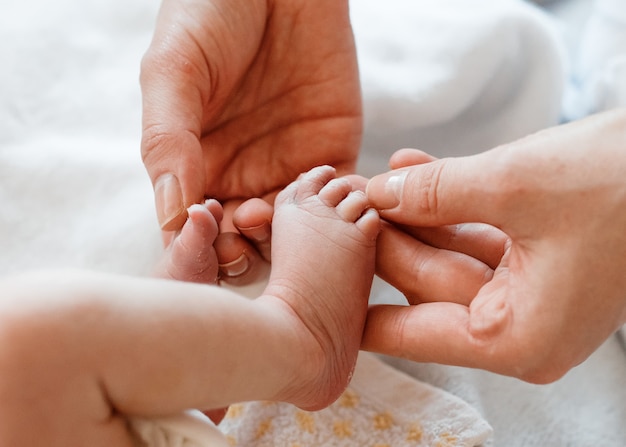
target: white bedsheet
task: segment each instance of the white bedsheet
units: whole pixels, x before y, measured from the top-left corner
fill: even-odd
[[[0,275],[37,267],[72,266],[147,275],[161,250],[150,184],[139,157],[140,122],[139,61],[149,41],[158,4],[157,0],[56,0],[4,1],[0,19]],[[564,116],[577,116],[613,105],[602,101],[608,89],[620,89],[621,45],[615,45],[602,61],[593,60],[595,71],[572,70],[571,29],[523,3],[511,0],[388,0],[354,0],[353,14],[363,80],[366,120],[366,136],[359,170],[367,176],[385,170],[388,156],[400,146],[418,147],[442,156],[474,153],[558,122]],[[386,359],[389,363],[420,380],[460,397],[480,412],[495,431],[487,446],[624,446],[626,440],[626,359],[616,337],[611,339],[588,360],[555,384],[537,387],[484,372]],[[376,301],[401,300],[396,292],[377,281],[372,298]],[[594,54],[593,47],[613,38],[592,34],[584,54]],[[605,12],[615,1],[602,1]]]

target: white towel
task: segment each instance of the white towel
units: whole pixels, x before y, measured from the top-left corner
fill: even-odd
[[[202,413],[196,410],[191,410],[182,414],[168,417],[146,419],[140,418],[129,419],[129,425],[134,435],[136,447],[230,447],[226,438],[218,428],[213,424],[211,420]]]
[[[371,354],[360,353],[351,383],[339,399],[326,409],[315,412],[305,412],[289,404],[270,402],[253,402],[232,405],[219,428],[224,434],[221,438],[211,422],[196,412],[171,419],[133,421],[133,426],[145,445],[152,447],[221,447],[225,445],[247,447],[325,447],[329,446],[344,447],[378,446],[413,447],[469,447],[481,445],[491,433],[491,428],[473,408],[457,397],[409,377],[386,365]]]
[[[580,40],[580,48],[576,54],[575,71],[572,75],[572,97],[567,109],[568,117],[575,118],[617,107],[626,107],[626,4],[621,0],[595,0],[591,9],[591,14]]]
[[[559,122],[561,113],[561,100],[565,77],[566,53],[552,19],[540,10],[526,2],[514,0],[429,0],[417,2],[402,0],[388,0],[382,7],[377,0],[356,0],[351,3],[351,12],[361,69],[364,104],[366,137],[359,168],[367,177],[379,173],[394,150],[401,147],[417,147],[438,156],[465,155],[487,149]]]

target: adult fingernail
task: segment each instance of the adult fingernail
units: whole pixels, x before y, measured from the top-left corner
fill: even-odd
[[[407,174],[407,170],[399,170],[375,176],[369,180],[366,189],[366,193],[369,201],[373,207],[380,210],[384,210],[394,208],[400,203],[404,186],[404,181]]]
[[[168,173],[159,177],[155,183],[155,197],[157,213],[157,218],[161,228],[165,228],[168,224],[180,215],[184,210],[181,186],[177,178],[172,174]]]
[[[241,275],[247,271],[249,267],[249,262],[248,258],[244,252],[241,256],[233,261],[223,264],[219,264],[219,268],[221,273],[225,276],[232,277],[236,277]]]
[[[269,222],[265,222],[259,225],[251,227],[239,228],[240,232],[245,235],[249,239],[251,239],[259,243],[263,243],[269,241],[271,234],[271,227]]]

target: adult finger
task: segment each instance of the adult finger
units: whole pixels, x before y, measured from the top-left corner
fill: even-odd
[[[207,142],[201,145],[202,133],[208,125],[215,125],[227,103],[256,55],[268,17],[267,2],[263,0],[242,3],[223,0],[200,2],[193,0],[163,0],[159,13],[152,42],[142,61],[141,76],[143,113],[142,156],[155,188],[155,197],[159,222],[164,230],[179,229],[184,221],[186,208],[192,204],[202,202],[206,193],[222,201],[223,198],[206,189],[214,179],[208,177],[213,161],[209,155],[203,162],[203,148],[207,150]],[[219,152],[219,142],[211,146]]]
[[[420,241],[387,223],[383,225],[377,241],[376,272],[381,278],[403,292],[410,304],[417,304],[425,302],[440,301],[454,302],[468,305],[482,286],[492,278],[493,270],[487,265],[472,257],[459,252],[436,248]]]
[[[441,302],[410,306],[377,305],[369,309],[361,347],[365,350],[408,359],[419,362],[443,364],[484,369],[517,377],[516,371],[501,354],[503,342],[494,336],[486,339],[476,338],[469,329],[471,324],[470,308],[462,304]],[[500,335],[510,323],[510,317],[500,325],[499,331]]]
[[[467,255],[480,261],[493,269],[497,267],[510,241],[506,234],[491,225],[478,223],[468,223],[466,224],[458,224],[439,227],[415,227],[403,225],[397,225],[402,231],[433,247],[453,251]]]
[[[223,203],[224,217],[220,223],[220,233],[217,238],[214,245],[218,258],[221,281],[234,286],[243,286],[251,284],[264,278],[269,268],[271,244],[271,220],[273,213],[273,207],[264,199],[250,199],[246,201],[240,200],[231,200]],[[270,194],[266,200],[273,200]]]
[[[186,209],[194,203],[200,203],[204,197],[203,186],[205,182],[200,141],[202,108],[200,94],[194,86],[196,81],[190,73],[183,71],[184,61],[168,52],[148,52],[142,62],[141,86],[143,99],[143,126],[141,146],[142,158],[154,187],[157,216],[162,229],[167,230],[175,230],[180,228],[186,219]]]
[[[383,218],[392,222],[414,226],[438,226],[469,222],[477,222],[488,223],[500,228],[507,217],[511,206],[507,201],[507,191],[502,189],[509,170],[500,168],[509,166],[501,161],[507,154],[494,150],[469,157],[443,159],[390,171],[371,178],[367,186],[367,194],[371,204],[380,211]]]
[[[261,280],[268,274],[269,264],[249,241],[240,234],[233,232],[225,232],[219,234],[216,239],[214,245],[217,255],[219,267],[219,280],[233,286],[242,286],[251,284]]]
[[[389,163],[390,169],[397,169],[409,166],[435,161],[437,158],[421,150],[408,148],[404,148],[397,151],[390,157]]]
[[[466,254],[480,260],[493,268],[497,266],[504,252],[505,246],[508,240],[508,236],[499,230],[489,225],[472,223],[463,223],[459,224],[437,227],[423,227],[401,226],[403,231],[435,247],[456,251]],[[417,149],[404,148],[397,151],[390,157],[389,164],[392,169],[399,169],[410,166],[432,162],[438,159],[427,153]]]
[[[271,262],[271,225],[274,209],[272,205],[276,194],[262,198],[256,198],[250,199],[242,203],[234,212],[232,218],[233,224],[242,235],[255,246],[256,249],[267,262]]]
[[[582,320],[574,316],[563,302],[567,297],[552,294],[549,299],[535,299],[544,296],[546,290],[554,290],[554,284],[559,284],[560,279],[555,278],[552,284],[535,274],[524,276],[528,268],[520,265],[520,256],[509,249],[494,273],[493,278],[482,287],[468,305],[448,302],[425,303],[412,306],[374,306],[369,309],[362,345],[363,349],[422,362],[429,362],[477,368],[512,376],[534,383],[546,383],[556,380],[587,357],[605,337],[589,341],[590,333],[579,329],[593,319],[594,311],[587,310]],[[551,263],[559,258],[559,254],[541,256],[543,262]],[[592,309],[598,308],[597,304],[590,304]]]
[[[377,305],[369,308],[361,349],[420,362],[444,364],[482,369],[536,383],[547,383],[557,379],[576,363],[569,360],[558,342],[558,324],[550,320],[545,324],[533,324],[532,312],[524,311],[513,307],[514,302],[508,301],[503,294],[483,294],[476,298],[469,306],[446,302],[427,303],[414,306]]]

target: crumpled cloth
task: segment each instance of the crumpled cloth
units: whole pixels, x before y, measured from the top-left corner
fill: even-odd
[[[130,421],[141,442],[137,446],[162,447],[221,447],[225,446],[260,447],[324,447],[328,446],[345,447],[375,446],[414,447],[469,447],[481,445],[491,434],[491,428],[478,412],[462,400],[440,389],[418,381],[388,366],[372,354],[361,352],[350,384],[338,400],[327,408],[316,412],[303,411],[290,404],[274,402],[251,402],[232,405],[218,428],[199,412],[192,412],[171,418]]]

